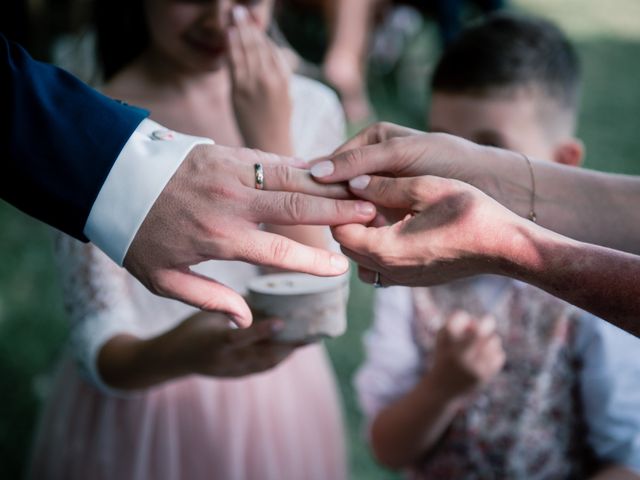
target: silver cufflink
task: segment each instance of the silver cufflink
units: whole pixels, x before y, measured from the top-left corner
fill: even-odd
[[[176,133],[170,130],[157,130],[153,132],[152,132],[150,136],[152,139],[157,140],[174,140],[176,136]]]

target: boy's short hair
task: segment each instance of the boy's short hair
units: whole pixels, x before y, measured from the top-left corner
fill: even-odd
[[[548,20],[509,13],[501,12],[488,16],[481,22],[466,29],[446,50],[439,62],[432,78],[432,91],[489,95],[497,91],[528,87],[538,88],[559,106],[575,114],[578,106],[580,83],[580,63],[574,48],[560,29]]]

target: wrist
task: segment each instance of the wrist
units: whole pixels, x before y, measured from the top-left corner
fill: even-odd
[[[154,383],[160,383],[194,373],[192,367],[188,361],[188,355],[174,338],[174,331],[172,330],[164,334],[142,341],[139,346],[137,356],[139,364],[146,366],[146,376]]]
[[[574,266],[585,261],[585,255],[584,244],[544,228],[528,220],[522,219],[509,227],[510,234],[504,238],[496,241],[500,249],[500,268],[498,274],[510,277],[543,288],[551,293],[563,291],[569,281],[575,277]]]
[[[102,380],[108,387],[123,390],[141,388],[148,385],[140,380],[146,377],[146,363],[144,362],[143,347],[145,341],[138,338],[132,335],[125,334],[121,334],[112,338],[104,344],[99,353],[97,359],[97,370]]]
[[[430,397],[432,404],[435,402],[439,407],[448,410],[457,411],[466,401],[469,395],[475,388],[474,385],[464,389],[459,385],[455,385],[450,382],[450,375],[443,372],[443,376],[437,369],[433,369],[423,376],[416,388],[419,394]]]

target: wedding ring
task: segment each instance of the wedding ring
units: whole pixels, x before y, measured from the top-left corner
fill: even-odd
[[[260,163],[256,163],[255,165],[254,163],[255,183],[255,188],[259,190],[264,190],[264,172],[263,165]]]
[[[380,274],[379,272],[375,272],[374,282],[373,284],[374,288],[383,288],[383,286],[381,282]]]

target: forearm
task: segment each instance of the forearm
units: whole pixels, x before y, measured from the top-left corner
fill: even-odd
[[[535,196],[534,207],[538,223],[546,228],[578,240],[640,255],[640,178],[623,175],[607,174],[590,170],[564,166],[552,162],[532,160],[535,183]],[[471,176],[482,180],[467,179],[519,215],[526,216],[531,208],[532,179],[526,162],[522,155],[504,150],[484,149],[482,160],[476,164],[482,169]]]
[[[377,459],[386,466],[397,469],[406,467],[415,462],[437,443],[457,413],[461,400],[446,393],[434,382],[432,377],[427,375],[412,391],[382,411],[377,417],[372,425],[371,436],[372,448]]]
[[[329,47],[329,51],[342,51],[346,48],[350,49],[348,53],[361,61],[365,59],[367,45],[372,27],[374,14],[379,3],[379,0],[360,0],[342,1],[339,0],[331,2],[327,2],[329,6],[328,10],[328,14],[331,24],[331,43]]]
[[[640,480],[640,475],[628,469],[623,466],[617,465],[611,465],[601,470],[591,477],[591,480]]]
[[[101,350],[98,359],[98,370],[104,382],[111,387],[120,390],[135,390],[148,388],[191,373],[184,365],[176,351],[170,332],[151,339],[145,340],[129,335],[117,335],[106,343]]]
[[[640,257],[610,249],[576,241],[537,226],[531,222],[524,220],[504,231],[505,236],[497,241],[498,248],[504,248],[506,262],[498,273],[510,276],[539,287],[557,297],[561,298],[602,318],[635,335],[640,337]]]

